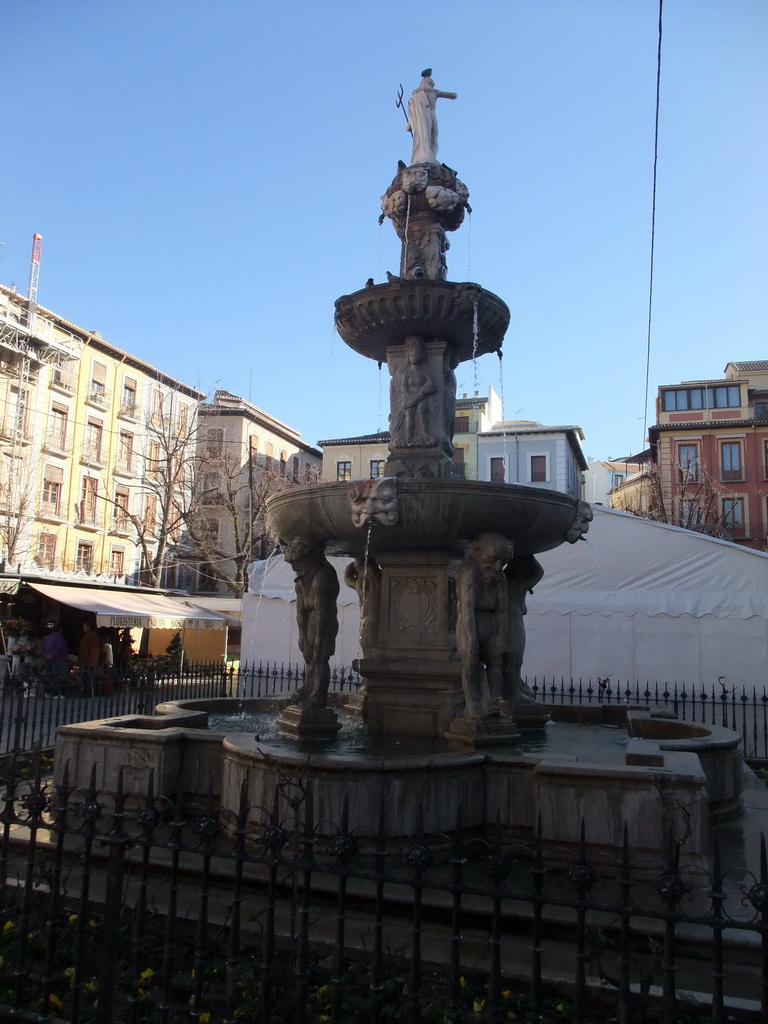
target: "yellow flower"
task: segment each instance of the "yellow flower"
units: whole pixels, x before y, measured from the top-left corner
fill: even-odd
[[[478,1017],[482,1014],[485,1004],[485,1000],[473,1000],[473,1012],[476,1017]]]
[[[13,921],[8,920],[3,927],[3,930],[6,931],[12,930],[15,926]]]
[[[47,996],[47,998],[38,1000],[39,1005],[45,1008],[47,1006],[48,1008],[57,1010],[63,1008],[63,1002],[59,997],[52,993]]]
[[[318,988],[316,995],[317,1001],[321,1001],[327,999],[328,991],[328,985],[323,985]]]
[[[93,982],[89,982],[85,985],[84,989],[86,993],[91,993],[96,991],[97,985]]]
[[[511,990],[504,990],[501,994],[502,998],[506,1000],[512,998],[512,994]]]
[[[153,976],[154,972],[152,968],[146,968],[140,975],[141,981],[146,981],[150,980]]]
[[[459,980],[460,987],[463,988],[465,987],[466,981],[465,983],[465,979],[462,975]]]
[[[68,919],[69,923],[73,925],[77,922],[78,918],[78,914],[71,914]]]
[[[90,928],[94,930],[97,926],[96,922],[92,919],[88,921],[89,927]]]
[[[199,1020],[200,1024],[209,1024],[210,1018],[210,1013],[204,1012],[199,1015]]]
[[[75,966],[66,968],[63,972],[64,976],[68,979],[73,979],[75,975],[76,971]]]
[[[146,994],[145,990],[143,988],[139,987],[137,991],[138,997],[143,1000]]]

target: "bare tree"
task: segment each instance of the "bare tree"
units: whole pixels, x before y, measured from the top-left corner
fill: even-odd
[[[41,466],[39,457],[31,446],[23,448],[15,445],[0,455],[0,544],[2,548],[0,567],[2,571],[20,561],[24,561],[28,554],[28,526],[36,517],[40,486]]]
[[[234,596],[241,597],[247,588],[247,567],[254,559],[267,557],[272,547],[265,525],[266,502],[270,496],[293,486],[299,482],[286,477],[285,467],[274,459],[250,455],[243,444],[208,440],[200,445],[190,506],[186,519],[188,548],[184,560],[215,580],[223,582]]]
[[[733,524],[724,510],[723,500],[727,495],[716,480],[697,462],[685,465],[673,462],[669,471],[677,476],[677,487],[673,496],[672,480],[666,480],[659,462],[651,462],[640,473],[630,477],[611,493],[611,507],[645,518],[725,539],[732,539]]]

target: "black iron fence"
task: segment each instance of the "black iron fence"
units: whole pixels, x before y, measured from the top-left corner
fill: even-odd
[[[312,785],[292,786],[291,817],[278,816],[279,792],[272,808],[247,806],[244,789],[238,812],[224,816],[212,807],[191,817],[180,803],[126,796],[119,778],[112,793],[47,785],[37,769],[33,779],[21,783],[12,771],[0,816],[0,1020],[66,1019],[74,1024],[137,1024],[147,1022],[354,1024],[543,1021],[598,1022],[768,1020],[768,875],[764,843],[759,865],[721,865],[717,833],[709,869],[684,863],[673,847],[662,861],[634,863],[626,838],[619,858],[586,856],[586,836],[574,850],[549,850],[537,835],[525,843],[463,833],[460,816],[449,835],[395,836],[383,806],[376,834],[362,835],[347,827],[347,814],[333,829],[315,816]],[[697,1018],[682,997],[684,987],[701,993]]]
[[[97,673],[86,678],[72,673],[63,683],[31,670],[25,678],[8,677],[0,692],[0,754],[52,747],[58,725],[130,714],[152,714],[156,704],[169,700],[225,696],[247,697],[286,697],[304,681],[304,666],[273,663],[229,666],[220,661],[175,666],[163,660],[136,660],[124,668]],[[745,758],[768,761],[768,693],[765,686],[730,688],[726,686],[700,687],[668,682],[638,683],[593,680],[533,679],[527,681],[537,700],[549,705],[632,704],[649,705],[673,711],[682,720],[715,724],[736,730],[742,737]],[[332,674],[331,688],[336,692],[354,691],[362,682],[353,668],[336,668]]]

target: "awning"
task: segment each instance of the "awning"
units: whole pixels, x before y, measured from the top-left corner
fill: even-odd
[[[120,628],[132,628],[136,627],[183,630],[214,629],[224,629],[227,622],[227,616],[205,609],[185,599],[149,594],[98,590],[74,586],[63,586],[29,583],[28,585],[48,598],[96,615],[97,625]]]
[[[180,600],[192,600],[197,607],[207,612],[213,612],[224,616],[230,629],[242,628],[242,598],[228,597],[211,597],[196,595],[192,599],[182,598]]]

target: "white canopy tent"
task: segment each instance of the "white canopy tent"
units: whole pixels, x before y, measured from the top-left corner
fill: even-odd
[[[31,587],[50,599],[95,614],[98,626],[125,628],[138,627],[160,629],[187,630],[222,630],[227,624],[227,615],[195,605],[193,602],[182,598],[128,591],[110,591],[91,588],[30,583]]]
[[[527,642],[524,671],[528,678],[609,679],[614,683],[628,681],[713,685],[722,677],[727,687],[762,685],[768,678],[768,555],[699,534],[596,506],[587,539],[538,555],[546,576],[528,599]],[[244,599],[242,661],[296,662],[300,660],[296,637],[293,572],[280,555],[250,566],[250,594]],[[333,664],[348,665],[359,655],[357,594],[341,582],[339,601],[340,630]],[[340,580],[350,558],[331,558]]]

